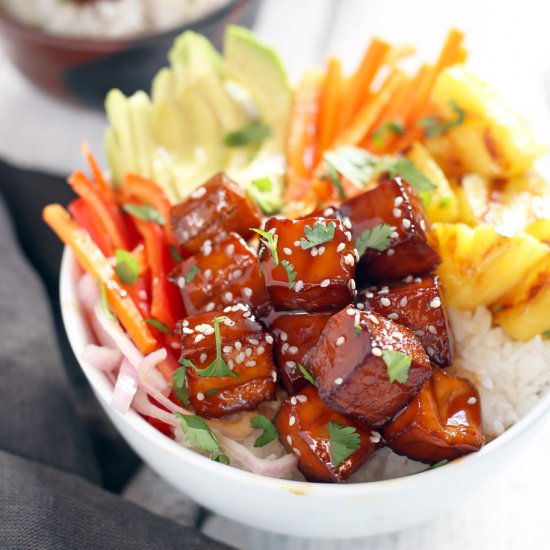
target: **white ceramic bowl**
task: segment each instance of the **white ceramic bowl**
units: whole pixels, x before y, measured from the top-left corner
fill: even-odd
[[[287,535],[328,538],[344,538],[372,535],[401,529],[422,522],[451,509],[521,451],[534,436],[550,406],[550,392],[546,394],[528,414],[498,438],[478,452],[454,461],[444,467],[393,480],[357,484],[337,485],[288,481],[265,477],[220,464],[182,447],[159,432],[133,411],[121,416],[109,407],[113,388],[103,373],[79,362],[99,402],[120,433],[145,462],[165,480],[205,507],[221,515],[251,526]],[[75,285],[81,272],[70,250],[66,249],[62,260],[60,290],[63,319],[73,351],[79,359],[85,345],[92,342],[92,337],[78,300]]]

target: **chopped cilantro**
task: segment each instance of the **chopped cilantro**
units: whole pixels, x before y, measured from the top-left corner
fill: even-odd
[[[190,360],[186,359],[180,359],[179,362],[182,366],[174,371],[172,374],[172,381],[171,388],[173,392],[176,396],[182,403],[185,407],[189,407],[188,400],[188,390],[186,382],[186,367],[194,368],[193,364]]]
[[[313,385],[315,385],[315,379],[314,377],[302,364],[298,363],[297,366],[300,371],[306,380]]]
[[[254,428],[263,430],[263,433],[256,440],[253,447],[262,447],[266,445],[277,438],[279,434],[276,428],[270,420],[266,417],[262,415],[257,415],[259,416],[254,416],[251,420],[251,426]]]
[[[159,211],[152,207],[147,205],[143,205],[133,204],[127,203],[122,206],[123,210],[135,217],[147,222],[154,222],[160,225],[165,225],[166,221],[163,216]]]
[[[229,133],[224,137],[224,144],[228,147],[240,147],[260,143],[272,135],[271,129],[259,121],[253,121],[250,125],[237,131]]]
[[[383,146],[386,135],[390,134],[397,135],[401,135],[404,133],[405,129],[403,122],[399,117],[395,119],[387,122],[383,125],[377,128],[373,134],[373,139],[375,146],[380,150]]]
[[[337,466],[345,460],[359,448],[360,444],[360,437],[355,427],[342,425],[334,422],[328,422],[327,426],[331,443],[331,456],[333,465]]]
[[[287,274],[288,278],[289,289],[293,289],[295,285],[295,281],[297,276],[297,274],[294,270],[294,265],[287,260],[282,260],[281,264],[285,270]]]
[[[442,121],[435,117],[431,116],[424,117],[418,121],[418,125],[424,130],[424,135],[429,138],[439,136],[451,129],[464,123],[466,114],[464,110],[459,106],[455,100],[450,100],[449,104],[454,114],[454,118],[447,121]]]
[[[449,463],[449,460],[445,459],[443,459],[431,465],[428,469],[430,470],[438,468],[445,465]]]
[[[278,267],[279,263],[277,248],[278,239],[278,235],[255,228],[251,228],[251,230],[261,236],[262,238],[260,239],[263,245],[267,247],[270,251],[273,259],[274,267]]]
[[[547,330],[543,332],[542,335],[547,338],[550,338],[550,330]]]
[[[102,310],[106,317],[110,320],[114,321],[116,318],[114,314],[109,305],[106,290],[104,283],[100,282],[99,285],[99,303]]]
[[[205,392],[205,396],[211,396],[216,394],[220,392],[221,390],[221,388],[215,388],[217,389],[212,389]]]
[[[387,372],[390,383],[396,381],[403,384],[407,382],[410,368],[412,361],[412,357],[397,351],[385,349],[382,352],[382,358],[387,367]]]
[[[189,271],[185,276],[185,281],[188,282],[192,282],[196,276],[197,275],[203,271],[197,265],[193,265],[191,269]]]
[[[195,366],[195,371],[199,376],[206,377],[223,377],[227,376],[235,378],[239,378],[229,367],[223,358],[222,353],[222,347],[220,323],[226,320],[228,317],[223,316],[212,319],[215,331],[216,349],[216,357],[212,363],[207,367],[203,369],[197,369]]]
[[[362,329],[361,325],[356,325],[354,328],[354,332],[356,336],[359,336],[362,332],[363,329]]]
[[[392,232],[391,226],[387,224],[378,224],[372,228],[364,230],[358,238],[356,242],[356,246],[359,256],[363,255],[368,248],[369,248],[379,251],[385,251],[391,246],[391,239],[390,235]]]
[[[452,200],[450,196],[445,196],[440,199],[438,206],[438,208],[442,209],[446,208],[451,205]]]
[[[251,185],[259,190],[259,191],[264,192],[271,192],[273,188],[273,183],[270,177],[269,176],[265,176],[265,177],[253,180],[251,183]]]
[[[139,279],[139,269],[138,262],[132,253],[118,248],[115,252],[115,271],[119,279],[126,284],[134,284]]]
[[[178,413],[175,415],[180,419],[182,429],[188,442],[198,450],[204,452],[209,453],[213,460],[221,462],[225,464],[229,464],[229,459],[224,453],[216,436],[202,417],[194,415],[186,415]]]
[[[427,192],[432,192],[437,186],[419,170],[412,162],[405,158],[399,157],[381,157],[386,160],[380,163],[378,167],[380,172],[387,172],[392,177],[401,177],[413,187],[418,193]]]
[[[339,176],[337,171],[334,166],[330,162],[330,156],[329,159],[324,158],[325,165],[328,167],[326,173],[321,176],[321,179],[329,181],[336,189],[340,200],[346,200],[347,196],[343,187]]]
[[[312,227],[308,226],[304,227],[305,238],[300,238],[300,246],[303,251],[323,244],[331,241],[334,237],[336,224],[332,221],[328,225],[322,221],[315,221]]]
[[[179,263],[183,261],[183,260],[176,246],[170,243],[169,247],[170,253],[174,261]]]
[[[166,334],[173,335],[174,333],[167,325],[157,319],[153,318],[148,318],[144,319],[146,323],[160,331]]]

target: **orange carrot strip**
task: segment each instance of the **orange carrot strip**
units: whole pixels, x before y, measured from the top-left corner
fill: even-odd
[[[89,146],[86,142],[82,142],[81,147],[84,157],[89,166],[95,181],[103,194],[114,202],[115,202],[113,192],[109,184],[105,178],[101,169]]]
[[[329,149],[335,137],[336,120],[337,112],[342,90],[342,74],[340,61],[335,58],[329,58],[321,103],[319,131],[320,129],[320,134],[318,151],[320,156],[325,150]],[[317,163],[320,160],[316,159]]]
[[[116,204],[109,208],[102,196],[83,172],[77,171],[69,177],[68,182],[76,193],[85,200],[91,209],[96,214],[102,225],[104,230],[109,236],[114,248],[128,249],[125,235],[125,231],[122,219],[119,213]]]
[[[362,108],[347,129],[336,138],[335,142],[335,146],[346,145],[358,145],[362,140],[373,128],[382,111],[387,105],[398,88],[402,85],[406,78],[403,72],[396,71],[388,76],[382,87]]]
[[[369,93],[369,89],[380,67],[384,63],[387,54],[390,50],[391,46],[387,43],[377,38],[374,38],[367,50],[358,69],[352,79],[346,95],[346,101],[343,107],[342,118],[344,127],[350,123],[364,102],[366,97]]]
[[[156,349],[157,343],[135,304],[123,289],[119,280],[112,266],[86,232],[74,221],[66,210],[60,204],[52,204],[45,207],[43,211],[43,219],[54,231],[62,241],[72,249],[80,265],[94,278],[105,286],[108,302],[133,341],[142,353],[147,354]]]

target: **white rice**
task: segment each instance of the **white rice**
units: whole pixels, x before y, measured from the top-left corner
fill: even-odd
[[[58,35],[97,38],[116,38],[135,34],[150,33],[170,29],[187,22],[193,21],[226,4],[230,0],[98,0],[94,2],[80,4],[72,1],[48,0],[0,0],[0,5],[15,18],[27,25],[40,29],[45,32]]]

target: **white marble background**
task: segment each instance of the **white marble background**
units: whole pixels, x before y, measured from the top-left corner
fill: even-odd
[[[340,55],[349,67],[353,67],[370,38],[376,34],[391,41],[415,43],[422,55],[434,58],[449,26],[456,26],[467,32],[467,44],[471,53],[470,64],[494,84],[507,99],[530,120],[540,134],[550,141],[550,5],[546,0],[463,0],[451,2],[446,0],[264,0],[256,29],[261,36],[279,49],[294,80],[309,63],[321,63],[328,53]],[[550,509],[550,420],[514,464],[495,475],[471,495],[470,499],[451,513],[429,523],[393,534],[349,541],[320,541],[283,537],[244,527],[219,517],[210,517],[203,523],[205,532],[238,548],[276,550],[304,549],[436,550],[532,550],[549,549],[548,516]],[[105,120],[102,114],[61,104],[34,90],[11,66],[0,49],[0,156],[22,165],[63,173],[81,166],[79,143],[85,138],[99,153]],[[153,510],[185,523],[191,523],[198,510],[186,497],[174,491],[144,467],[125,491],[127,497]]]

